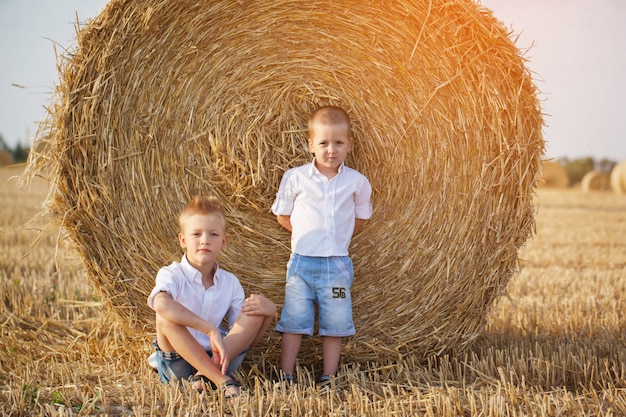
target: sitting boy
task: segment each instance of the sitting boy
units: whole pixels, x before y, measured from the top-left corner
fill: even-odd
[[[180,230],[178,237],[180,245],[185,252],[181,261],[162,268],[157,273],[155,286],[148,298],[148,305],[156,312],[156,336],[155,343],[157,368],[162,382],[168,383],[173,380],[190,380],[195,389],[203,390],[203,382],[211,382],[222,390],[225,397],[240,395],[239,384],[230,376],[242,362],[246,352],[258,342],[270,324],[276,312],[275,304],[261,295],[253,294],[246,299],[241,285],[235,275],[219,268],[217,258],[227,243],[225,211],[220,201],[213,197],[196,196],[184,207],[179,216]],[[225,316],[230,327],[227,332],[220,327]]]

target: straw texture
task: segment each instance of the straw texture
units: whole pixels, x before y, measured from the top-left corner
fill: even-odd
[[[98,17],[77,31],[77,47],[59,63],[60,85],[30,161],[29,173],[47,175],[54,187],[47,204],[54,220],[63,226],[83,262],[89,278],[124,324],[153,331],[153,314],[145,304],[158,268],[182,257],[176,239],[178,210],[195,193],[214,194],[225,200],[229,217],[229,245],[219,262],[239,277],[247,292],[261,292],[282,305],[285,265],[289,255],[289,237],[269,211],[284,170],[308,162],[306,125],[307,114],[320,105],[332,104],[344,107],[354,120],[355,145],[347,163],[367,175],[373,186],[374,215],[350,246],[356,272],[353,293],[356,336],[348,340],[344,353],[351,360],[376,360],[409,352],[428,354],[463,350],[481,332],[494,299],[503,294],[518,264],[518,251],[534,230],[533,196],[544,147],[541,113],[534,85],[510,33],[486,10],[469,0],[438,1],[372,0],[297,2],[112,0]],[[271,332],[265,346],[273,347],[279,336]]]

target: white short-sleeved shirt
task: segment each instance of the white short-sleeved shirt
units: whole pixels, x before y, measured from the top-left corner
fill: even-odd
[[[292,227],[291,242],[291,251],[301,255],[322,257],[337,256],[347,256],[350,242],[354,231],[355,219],[369,219],[372,213],[371,196],[371,187],[367,178],[361,173],[342,164],[337,175],[330,180],[320,172],[312,162],[289,170],[284,174],[271,211],[276,215],[289,215]]]
[[[147,301],[150,308],[154,309],[153,300],[157,293],[164,291],[171,295],[174,300],[182,304],[188,309],[217,327],[221,327],[223,318],[226,317],[230,327],[239,315],[245,296],[242,286],[235,275],[216,266],[214,277],[214,284],[206,290],[202,283],[202,273],[190,265],[185,255],[180,262],[174,262],[170,265],[162,268],[158,272],[156,278],[156,284],[149,296]],[[194,337],[206,350],[210,350],[210,341],[208,335],[195,329],[187,328]]]

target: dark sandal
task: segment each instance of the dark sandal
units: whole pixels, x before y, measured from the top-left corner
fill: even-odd
[[[280,382],[284,382],[284,384],[288,387],[289,387],[296,384],[297,382],[295,376],[291,374],[283,374],[281,377],[281,378]]]
[[[236,394],[227,394],[227,392],[232,388],[236,388],[238,392],[241,386],[236,380],[232,379],[230,379],[220,384],[219,387],[222,392],[224,396],[224,399],[229,399],[237,397],[240,395],[240,391]]]
[[[201,388],[196,388],[197,391],[201,393],[205,391],[205,384],[209,386],[213,391],[217,388],[215,384],[208,378],[203,375],[197,374],[192,376],[189,380],[191,384],[200,381],[202,382]]]
[[[318,389],[323,393],[330,392],[333,387],[333,381],[331,375],[322,375],[318,380],[316,384]]]

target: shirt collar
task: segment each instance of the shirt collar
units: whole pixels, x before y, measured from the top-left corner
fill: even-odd
[[[202,285],[202,273],[190,264],[187,258],[186,254],[184,254],[181,261],[181,265],[184,271],[185,275],[193,282],[198,283]],[[216,261],[213,268],[214,272],[214,283],[217,282],[218,276],[219,266]]]
[[[315,175],[322,175],[320,171],[318,169],[315,164],[315,160],[314,157],[311,163],[311,168],[309,174],[311,177]],[[338,175],[341,175],[344,171],[345,166],[345,162],[342,162],[338,169]]]

